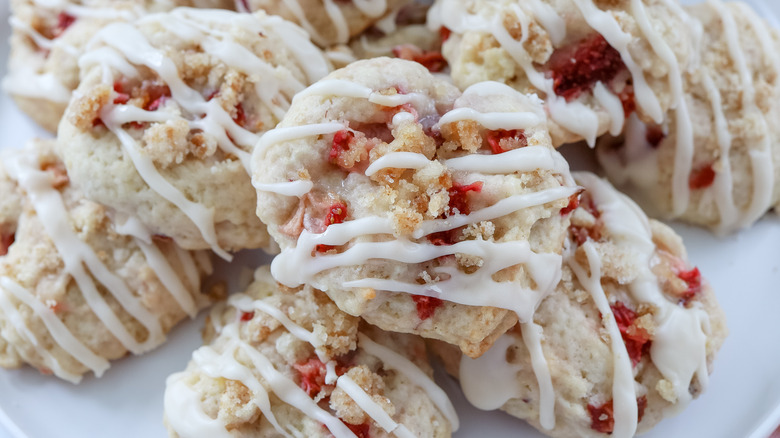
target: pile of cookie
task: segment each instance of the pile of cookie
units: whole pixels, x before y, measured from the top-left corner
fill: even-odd
[[[99,378],[115,359],[160,347],[174,325],[211,305],[203,341],[185,370],[167,379],[164,420],[171,436],[446,437],[458,429],[458,413],[432,378],[431,355],[459,381],[468,401],[482,410],[502,409],[551,436],[634,436],[680,410],[705,389],[715,356],[727,333],[724,316],[707,281],[688,260],[681,238],[602,178],[588,172],[573,172],[556,147],[577,142],[594,147],[608,179],[639,192],[643,204],[665,218],[675,217],[725,234],[749,226],[780,203],[780,148],[773,120],[777,115],[780,35],[744,4],[714,1],[683,7],[674,0],[436,0],[432,6],[406,0],[167,0],[12,0],[12,51],[4,89],[29,116],[57,135],[0,155],[0,367],[28,366],[77,384],[89,371]],[[219,286],[204,287],[214,275],[212,256],[227,260],[244,248],[275,255],[270,266],[258,267],[247,290],[227,296]]]

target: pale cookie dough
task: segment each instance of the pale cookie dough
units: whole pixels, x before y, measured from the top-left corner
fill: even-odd
[[[344,310],[386,330],[413,333],[450,342],[476,358],[519,319],[527,321],[536,305],[557,284],[568,215],[561,213],[578,191],[569,174],[568,165],[552,147],[540,101],[496,82],[475,85],[462,94],[445,80],[435,77],[419,64],[398,59],[379,58],[355,63],[334,73],[297,96],[286,118],[260,141],[253,156],[253,183],[258,191],[258,213],[283,251],[272,263],[275,279],[290,287],[307,284],[326,292]]]
[[[99,377],[109,366],[109,362],[131,353],[142,354],[162,344],[171,328],[188,315],[192,317],[212,299],[201,292],[201,278],[212,270],[208,254],[184,251],[171,242],[157,240],[130,218],[113,218],[104,207],[84,199],[71,184],[62,163],[54,153],[52,141],[37,141],[24,149],[4,152],[0,164],[0,199],[0,222],[4,234],[12,229],[11,239],[7,239],[0,252],[0,367],[15,368],[25,364],[77,384],[89,370]],[[16,197],[20,208],[6,208],[7,200]]]
[[[350,1],[318,0],[236,0],[239,11],[252,11],[263,10],[271,14],[275,14],[298,24],[306,30],[311,36],[312,41],[324,48],[337,44],[345,44],[353,37],[358,35],[377,22],[393,17],[397,11],[415,0],[366,0]]]
[[[616,135],[621,132],[627,115],[636,112],[643,120],[661,122],[666,111],[678,103],[679,84],[672,80],[688,67],[695,49],[695,36],[688,17],[675,0],[437,0],[429,14],[428,25],[433,31],[442,29],[450,35],[443,44],[443,53],[450,65],[454,82],[462,88],[481,81],[493,80],[505,83],[523,92],[537,93],[545,99],[545,108],[549,116],[551,137],[556,145],[585,139],[592,147],[599,135],[610,132]]]
[[[745,3],[710,2],[688,7],[686,12],[701,21],[703,31],[699,66],[681,77],[688,112],[671,111],[663,124],[644,124],[632,118],[623,137],[603,139],[597,149],[599,158],[611,180],[620,185],[627,185],[643,201],[643,205],[665,218],[677,218],[709,228],[720,234],[730,233],[750,226],[774,206],[776,210],[780,204],[780,84],[780,34]]]
[[[90,50],[79,59],[85,75],[60,125],[58,143],[71,177],[90,199],[136,217],[154,233],[168,236],[185,249],[212,249],[225,258],[228,250],[263,247],[274,250],[264,226],[255,215],[255,198],[248,173],[250,153],[262,134],[281,120],[295,94],[330,71],[321,51],[311,44],[305,32],[294,24],[264,13],[244,14],[229,11],[179,8],[167,13],[149,15],[133,23],[114,23],[101,30],[90,43]]]
[[[168,0],[164,1],[142,0],[11,0],[12,16],[10,20],[12,31],[8,74],[3,81],[3,88],[16,102],[19,108],[45,129],[55,132],[72,94],[79,82],[78,58],[93,35],[109,22],[133,20],[147,13],[169,10],[177,6],[228,7],[232,5],[232,0]]]
[[[526,420],[542,432],[553,437],[630,437],[647,431],[664,418],[679,412],[707,387],[713,360],[727,333],[724,316],[709,285],[689,263],[681,239],[667,226],[647,218],[633,202],[593,174],[575,173],[576,182],[585,188],[578,207],[572,215],[562,279],[556,290],[543,301],[534,317],[535,326],[518,326],[499,339],[490,350],[477,360],[463,357],[452,347],[439,343],[434,348],[443,357],[449,372],[459,377],[467,399],[481,409],[501,409],[512,415]],[[541,347],[527,348],[529,338],[541,337]]]
[[[164,400],[165,420],[171,437],[337,437],[449,437],[458,427],[458,418],[447,396],[432,380],[432,369],[428,363],[424,342],[414,336],[384,332],[340,311],[324,293],[308,287],[289,289],[274,282],[267,266],[256,270],[255,281],[246,292],[231,296],[226,306],[220,305],[213,310],[204,331],[207,344],[195,351],[186,370],[168,377]]]

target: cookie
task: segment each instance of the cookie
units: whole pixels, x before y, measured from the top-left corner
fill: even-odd
[[[491,80],[503,82],[525,93],[538,93],[545,101],[545,108],[550,118],[550,130],[554,145],[584,140],[593,146],[597,137],[609,131],[616,135],[621,132],[627,115],[636,112],[643,120],[661,122],[667,109],[680,106],[678,75],[687,67],[694,49],[694,39],[686,15],[676,2],[652,0],[637,1],[549,0],[437,0],[429,14],[428,25],[433,30],[442,30],[447,37],[442,50],[451,67],[453,80],[461,89],[481,81]]]
[[[179,8],[167,13],[149,15],[133,23],[114,23],[101,30],[92,40],[89,51],[80,58],[84,78],[60,125],[58,143],[71,177],[90,199],[137,218],[154,233],[168,236],[185,249],[210,249],[227,258],[227,250],[264,247],[272,251],[265,227],[254,214],[256,204],[248,173],[250,152],[262,134],[273,127],[284,115],[294,94],[330,71],[321,51],[310,43],[304,31],[293,24],[261,12],[247,14],[218,10]]]
[[[195,351],[186,370],[168,377],[164,400],[166,424],[172,437],[200,435],[219,437],[241,436],[372,437],[449,437],[458,426],[457,416],[447,396],[434,382],[423,341],[413,336],[384,332],[340,311],[322,292],[308,287],[288,289],[275,283],[267,266],[256,270],[255,281],[246,292],[231,296],[226,305],[214,308],[204,330],[207,344]]]
[[[662,124],[644,124],[636,119],[629,120],[624,136],[604,139],[597,149],[599,159],[611,180],[637,194],[647,208],[666,218],[676,218],[712,229],[719,234],[726,234],[750,226],[774,206],[780,205],[780,127],[776,122],[780,117],[780,56],[780,34],[744,3],[709,2],[687,7],[687,13],[701,21],[702,34],[699,65],[681,77],[688,114],[672,111]]]
[[[172,327],[187,316],[192,317],[212,300],[201,292],[201,278],[211,271],[209,256],[204,252],[195,253],[182,250],[169,241],[156,239],[132,219],[113,216],[103,207],[87,200],[71,185],[62,163],[54,153],[53,141],[38,141],[24,149],[3,153],[0,189],[12,191],[2,193],[3,201],[15,196],[20,199],[17,218],[4,216],[12,209],[1,208],[4,246],[0,260],[0,367],[13,368],[26,364],[70,382],[78,383],[84,374],[91,371],[99,378],[109,366],[109,362],[131,353],[142,354],[162,344]],[[5,238],[8,223],[15,223],[10,239]]]
[[[105,25],[114,21],[130,21],[147,13],[169,10],[177,6],[228,7],[233,3],[227,0],[180,0],[160,1],[138,0],[72,0],[53,2],[44,2],[32,0],[11,0],[12,16],[10,20],[12,31],[8,75],[3,82],[3,88],[16,102],[19,108],[44,128],[54,133],[70,99],[73,90],[79,85],[78,57],[84,50],[90,38]]]
[[[378,58],[350,64],[299,94],[281,124],[262,138],[253,155],[253,183],[258,191],[258,213],[283,251],[271,264],[275,279],[290,287],[306,284],[326,292],[342,310],[389,331],[413,333],[450,342],[476,358],[519,318],[527,321],[537,303],[557,284],[568,214],[562,213],[578,190],[570,177],[567,163],[551,146],[541,102],[499,83],[477,84],[462,94],[445,80],[433,76],[420,64],[398,59]]]
[[[603,180],[590,173],[574,173],[575,180],[586,190],[572,215],[561,283],[538,307],[533,324],[519,325],[500,338],[488,352],[476,360],[461,356],[454,348],[440,344],[435,348],[444,359],[449,372],[459,377],[467,399],[482,410],[501,409],[530,423],[545,434],[555,437],[581,437],[632,436],[646,432],[664,418],[680,411],[707,387],[713,360],[727,333],[724,317],[711,288],[698,270],[689,264],[682,241],[669,227],[646,217],[634,203]],[[540,337],[541,347],[533,340]]]
[[[392,20],[398,10],[413,1],[409,0],[370,0],[351,2],[335,2],[331,0],[236,0],[238,9],[245,12],[262,10],[282,17],[298,24],[306,30],[311,36],[312,41],[324,48],[337,44],[345,44],[353,37],[359,34],[377,22],[385,20]]]

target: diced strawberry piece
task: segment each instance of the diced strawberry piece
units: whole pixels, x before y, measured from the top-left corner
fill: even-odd
[[[711,164],[698,169],[691,172],[689,179],[689,185],[690,189],[694,190],[706,188],[713,184],[716,174]]]
[[[487,141],[493,154],[499,154],[511,149],[504,149],[501,145],[501,140],[510,140],[503,143],[506,145],[511,144],[513,149],[519,148],[527,146],[527,139],[524,134],[524,130],[507,130],[499,129],[501,130],[488,131],[487,136]]]
[[[687,286],[687,290],[682,294],[680,301],[681,304],[685,305],[698,294],[700,293],[702,288],[700,271],[695,266],[692,270],[682,271],[677,274],[679,278],[686,282]]]
[[[330,207],[326,217],[326,225],[338,224],[343,223],[346,218],[348,214],[347,205],[343,202],[337,202],[330,206]]]
[[[553,88],[556,95],[563,97],[568,101],[575,99],[584,92],[591,91],[597,82],[608,83],[618,75],[626,67],[621,58],[620,53],[609,44],[601,34],[594,34],[573,46],[557,49],[550,58],[549,67],[554,82]]]
[[[340,155],[350,149],[350,144],[356,135],[352,132],[347,130],[342,130],[335,133],[329,155],[329,162],[338,165]]]
[[[315,397],[325,385],[325,379],[327,371],[324,363],[315,357],[307,360],[307,361],[294,364],[293,367],[299,373],[301,378],[300,387],[306,392],[309,397]]]
[[[240,319],[241,322],[246,322],[251,320],[254,316],[254,311],[250,311],[252,312],[241,312]]]
[[[15,233],[10,233],[2,232],[0,235],[0,256],[5,256],[8,252],[9,247],[14,243],[15,239]]]
[[[126,104],[130,98],[129,94],[123,92],[123,85],[118,81],[114,83],[113,88],[117,95],[112,103],[117,104]]]
[[[645,410],[647,406],[647,399],[646,395],[642,395],[641,397],[637,398],[638,416],[638,422],[641,422],[643,418]]]
[[[455,243],[459,229],[454,229],[428,234],[427,238],[432,244],[438,246],[442,246],[451,245]]]
[[[57,23],[56,27],[54,31],[54,38],[58,37],[64,33],[76,20],[77,18],[65,12],[60,12],[57,18]]]
[[[451,35],[451,30],[446,27],[442,26],[439,31],[442,43],[446,42],[449,38]]]
[[[613,401],[611,400],[598,407],[588,403],[587,409],[591,417],[591,429],[592,429],[600,433],[611,434],[614,428],[613,405]]]
[[[613,399],[597,407],[591,404],[588,404],[587,408],[591,418],[591,429],[600,433],[610,434],[614,431]],[[647,397],[644,395],[636,399],[638,410],[638,422],[642,420],[647,403]]]
[[[646,130],[645,138],[649,145],[654,148],[657,148],[661,142],[666,137],[660,125],[652,124],[651,125],[647,125]]]
[[[395,57],[416,62],[424,66],[431,72],[439,72],[443,70],[447,67],[447,62],[439,51],[425,51],[414,45],[410,44],[404,44],[393,47],[392,51]]]
[[[570,196],[568,205],[560,211],[561,216],[564,216],[571,213],[572,212],[577,208],[578,208],[580,202],[579,193]]]
[[[650,337],[646,330],[635,325],[637,314],[633,311],[625,306],[622,302],[619,301],[610,306],[614,316],[633,366],[638,364],[643,354],[650,345]]]
[[[416,305],[418,316],[422,321],[426,320],[432,316],[437,308],[443,305],[443,301],[437,298],[420,295],[412,295],[412,299],[413,299]]]
[[[369,422],[363,423],[359,425],[354,425],[341,421],[359,438],[370,438],[369,432],[370,428]]]
[[[236,115],[233,119],[234,122],[238,125],[244,127],[246,123],[246,115],[244,111],[242,103],[239,102],[236,106]]]
[[[633,86],[628,85],[617,95],[620,100],[623,108],[625,118],[628,118],[636,109],[635,94],[634,96]]]
[[[468,201],[468,196],[469,192],[481,193],[483,182],[478,181],[471,184],[464,186],[457,184],[453,184],[451,188],[448,190],[449,194],[449,211],[450,215],[455,214],[456,209],[459,214],[463,214],[465,215],[470,214],[471,210]]]
[[[171,92],[168,86],[166,85],[149,81],[142,84],[142,90],[144,98],[144,102],[143,109],[150,111],[155,111],[164,103],[167,98],[171,97]]]

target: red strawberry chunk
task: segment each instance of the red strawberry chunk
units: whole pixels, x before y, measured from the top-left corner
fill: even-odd
[[[437,298],[419,295],[412,295],[412,299],[413,299],[416,305],[418,316],[422,321],[426,320],[432,316],[436,310],[438,308],[443,305],[443,301]]]
[[[713,168],[712,164],[711,164],[698,169],[691,172],[689,179],[689,185],[690,189],[694,190],[706,188],[713,184],[716,174]]]
[[[58,37],[64,33],[76,20],[77,18],[65,12],[60,12],[57,18],[57,23],[56,27],[54,31],[54,38]]]
[[[682,295],[680,301],[681,304],[685,305],[697,295],[701,292],[702,287],[700,271],[695,266],[692,270],[682,271],[677,274],[679,278],[686,282],[687,286],[687,290]]]
[[[114,83],[113,88],[117,95],[112,103],[117,104],[126,104],[130,98],[129,94],[123,92],[123,85],[118,81]]]
[[[468,201],[468,196],[469,192],[481,193],[483,182],[478,181],[471,184],[464,186],[454,183],[448,191],[449,193],[449,208],[451,216],[457,210],[458,213],[466,215],[470,214],[471,210]]]
[[[233,117],[233,121],[238,125],[244,127],[246,123],[246,115],[244,111],[242,103],[239,102],[236,106],[236,115],[237,116]]]
[[[447,62],[439,51],[425,51],[412,44],[404,44],[393,47],[392,51],[395,57],[416,62],[424,66],[431,72],[439,72],[443,70],[447,67]]]
[[[254,316],[254,311],[250,311],[252,312],[241,312],[240,319],[241,322],[246,322],[251,320]]]
[[[499,154],[507,151],[507,150],[515,149],[527,146],[527,139],[524,134],[524,130],[507,130],[499,129],[501,130],[488,131],[487,136],[487,141],[493,154]],[[504,146],[512,146],[508,149],[502,147],[502,142]]]
[[[451,30],[446,27],[442,26],[439,31],[441,40],[442,42],[443,43],[447,41],[451,35]]]
[[[641,359],[642,355],[646,352],[650,345],[650,336],[644,328],[638,327],[635,323],[637,315],[634,311],[625,306],[622,302],[619,301],[610,306],[614,316],[633,366],[637,365]]]
[[[363,423],[359,425],[355,425],[347,423],[342,420],[343,423],[359,438],[370,438],[369,432],[370,428],[369,422]]]
[[[597,82],[608,83],[618,75],[626,67],[621,58],[620,53],[609,44],[601,34],[595,34],[573,46],[557,49],[552,55],[549,62],[550,71],[554,82],[553,87],[555,94],[564,98],[568,101],[575,99],[585,92],[591,91]]]
[[[588,403],[587,409],[591,417],[591,429],[601,433],[611,434],[614,428],[613,405],[613,401],[611,400],[598,407]]]
[[[428,234],[427,239],[434,245],[439,246],[443,246],[450,245],[454,244],[457,238],[458,232],[459,234],[459,229],[454,229]]]
[[[345,129],[335,133],[332,143],[331,149],[329,153],[329,162],[333,164],[339,165],[341,155],[350,150],[350,144],[356,135],[352,132]]]
[[[327,372],[325,365],[322,361],[315,357],[304,362],[300,362],[293,365],[293,367],[300,375],[301,380],[299,386],[306,392],[309,397],[315,397],[325,385],[325,379]]]
[[[588,403],[587,409],[591,417],[591,429],[600,433],[611,434],[614,429],[613,400],[610,400],[598,407]],[[641,423],[647,403],[647,398],[644,394],[636,399],[638,410],[638,421]]]
[[[657,148],[661,142],[666,136],[662,129],[659,125],[652,124],[646,126],[646,135],[645,133],[646,140],[651,147]]]
[[[326,217],[326,223],[327,225],[343,223],[346,218],[348,213],[347,206],[344,202],[336,202],[330,206],[329,210]]]
[[[8,252],[9,247],[14,243],[15,239],[15,233],[10,233],[2,232],[0,235],[0,256],[5,256]]]
[[[564,216],[573,212],[579,206],[580,200],[580,193],[575,194],[570,196],[568,205],[560,211],[561,216]]]

